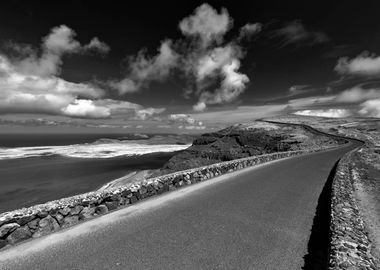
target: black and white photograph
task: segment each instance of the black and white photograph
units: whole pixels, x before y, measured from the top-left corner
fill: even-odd
[[[4,0],[0,5],[0,270],[321,270],[380,270],[380,0],[296,0],[176,1]]]

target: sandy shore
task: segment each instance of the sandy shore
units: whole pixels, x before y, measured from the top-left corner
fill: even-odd
[[[116,179],[102,186],[98,191],[101,191],[131,184],[143,181],[145,179],[149,178],[156,170],[144,170],[140,171],[134,171],[122,177]]]

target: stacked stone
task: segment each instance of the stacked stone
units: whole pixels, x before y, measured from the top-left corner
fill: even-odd
[[[373,270],[377,269],[375,260],[371,253],[371,244],[364,226],[364,223],[360,215],[358,205],[355,198],[353,179],[350,168],[350,161],[353,151],[346,155],[340,160],[335,177],[333,181],[331,209],[331,220],[330,227],[331,233],[329,259],[329,269],[333,270],[350,269],[369,269]]]
[[[91,192],[38,205],[9,212],[0,215],[0,249],[8,245],[13,245],[28,239],[39,237],[76,224],[82,221],[93,218],[124,206],[131,204],[148,197],[206,180],[226,173],[231,172],[255,165],[282,158],[323,150],[325,148],[319,148],[305,151],[292,151],[276,153],[254,157],[250,157],[214,164],[207,166],[178,172],[146,180],[136,184],[128,185],[111,190],[96,192]]]

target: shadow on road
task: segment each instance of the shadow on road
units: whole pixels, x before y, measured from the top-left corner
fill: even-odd
[[[331,199],[332,184],[336,169],[339,161],[337,161],[331,171],[320,195],[318,200],[318,204],[316,209],[316,213],[314,217],[311,231],[311,235],[308,244],[308,253],[304,257],[304,265],[302,269],[307,270],[326,270],[328,265],[329,234],[330,230]]]

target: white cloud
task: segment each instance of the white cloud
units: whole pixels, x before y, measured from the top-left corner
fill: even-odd
[[[235,59],[230,63],[226,64],[221,67],[221,73],[224,77],[221,84],[221,87],[216,90],[212,93],[207,91],[203,92],[200,96],[200,104],[199,101],[196,107],[193,107],[199,112],[202,108],[202,104],[220,104],[229,102],[235,100],[245,89],[246,85],[249,81],[249,78],[244,74],[237,72],[240,66],[240,60]]]
[[[269,105],[247,106],[240,106],[236,108],[228,110],[210,112],[206,112],[196,113],[189,115],[197,121],[202,121],[206,126],[210,126],[219,125],[224,126],[227,124],[238,123],[250,121],[254,119],[271,116],[272,115],[281,114],[286,107],[286,104],[280,104],[276,105]]]
[[[196,37],[200,39],[202,47],[206,47],[215,42],[220,43],[222,40],[225,33],[232,27],[233,21],[230,17],[227,10],[223,7],[220,13],[212,7],[205,3],[195,9],[194,14],[191,15],[185,18],[179,23],[179,27],[182,32],[185,36]]]
[[[282,38],[282,46],[293,44],[314,45],[312,44],[324,43],[328,42],[330,39],[325,33],[316,31],[311,31],[307,30],[305,26],[303,25],[301,21],[296,20],[296,21],[291,22],[284,26],[284,27],[277,30],[273,31],[273,37],[278,37]]]
[[[92,118],[105,118],[110,117],[111,113],[110,109],[106,107],[100,106],[95,105],[93,101],[89,100],[77,99],[71,104],[62,109],[63,114],[71,117]]]
[[[240,40],[245,39],[249,39],[254,35],[262,31],[262,24],[260,23],[248,23],[241,27],[238,39]]]
[[[200,37],[202,43],[200,47],[194,48],[186,53],[183,57],[185,71],[189,78],[195,78],[195,86],[187,88],[186,93],[187,96],[194,95],[199,101],[192,107],[196,111],[204,111],[209,104],[221,104],[233,101],[239,97],[244,91],[249,80],[247,76],[239,72],[240,65],[240,61],[245,55],[242,47],[234,40],[221,46],[225,34],[231,29],[233,21],[226,10],[223,9],[219,15],[215,9],[206,4],[204,4],[195,10],[194,14],[186,18],[180,22],[180,28],[184,34],[193,37],[194,35]],[[252,31],[252,25],[247,25],[246,31]],[[215,87],[218,83],[220,85]]]
[[[294,85],[289,88],[289,93],[293,95],[305,92],[307,92],[307,90],[304,90],[310,86],[311,85]]]
[[[114,115],[132,115],[141,120],[148,119],[151,115],[163,112],[165,108],[144,108],[143,106],[126,101],[107,99],[102,99],[105,95],[104,91],[98,87],[90,83],[76,83],[70,82],[58,77],[60,72],[61,58],[64,53],[82,52],[84,50],[98,50],[104,52],[107,50],[104,44],[95,37],[88,45],[82,46],[74,39],[75,33],[69,28],[65,26],[61,26],[52,29],[51,33],[43,40],[41,57],[39,59],[36,54],[22,58],[21,56],[15,59],[10,59],[6,56],[0,54],[0,113],[39,113],[55,115],[60,115],[78,118],[108,118]],[[42,68],[37,72],[33,69]],[[156,61],[165,61],[160,58]]]
[[[153,81],[160,81],[166,79],[176,71],[186,76],[187,82],[185,93],[186,98],[196,98],[197,102],[193,108],[197,111],[204,111],[209,104],[219,104],[231,102],[238,98],[244,91],[249,80],[247,76],[239,72],[241,61],[245,55],[245,51],[239,43],[240,37],[236,38],[229,42],[224,42],[224,35],[232,28],[233,21],[225,8],[219,12],[207,4],[203,4],[196,9],[193,14],[185,18],[179,22],[179,27],[185,38],[174,41],[168,39],[163,41],[157,55],[150,57],[144,51],[140,51],[136,57],[129,57],[128,71],[124,79],[119,81],[115,80],[108,81],[108,85],[115,89],[119,90],[120,94],[133,93],[149,85]],[[241,30],[242,35],[250,35],[259,30],[261,24],[246,24]]]
[[[241,54],[239,46],[228,45],[224,47],[218,47],[206,52],[206,53],[197,59],[194,69],[197,81],[200,82],[208,77],[212,77],[218,74],[221,69],[231,63],[233,59],[240,57]]]
[[[380,56],[376,56],[367,52],[364,52],[353,59],[349,59],[348,57],[343,57],[339,59],[337,64],[334,70],[338,73],[342,75],[348,75],[371,76],[380,76]]]
[[[373,117],[378,118],[380,118],[380,98],[376,99],[370,100],[368,100],[361,104],[361,109],[359,112],[361,115]]]
[[[43,45],[46,50],[57,54],[61,54],[67,52],[72,52],[78,50],[81,46],[79,42],[74,39],[75,35],[76,35],[74,31],[68,27],[64,25],[63,25],[56,27],[52,28],[50,34],[43,39]]]
[[[162,42],[157,55],[151,58],[147,56],[144,50],[140,51],[136,57],[129,57],[128,62],[128,73],[126,77],[119,81],[113,80],[109,81],[109,86],[117,90],[122,94],[136,92],[142,88],[148,86],[151,81],[159,81],[167,78],[170,73],[177,64],[178,66],[178,55],[172,48],[172,40],[166,40]]]
[[[162,42],[157,54],[154,58],[149,58],[141,51],[136,58],[130,58],[130,67],[133,77],[138,79],[139,81],[143,81],[149,79],[160,79],[164,78],[169,74],[171,70],[176,64],[177,56],[176,52],[172,48],[172,43],[169,39]]]
[[[340,93],[336,96],[336,101],[339,102],[352,103],[364,101],[370,99],[380,98],[380,89],[364,89],[359,86],[357,86],[350,89],[344,91]]]
[[[205,110],[207,106],[205,102],[201,101],[199,101],[193,106],[193,110],[197,112],[201,112]]]
[[[147,119],[155,114],[160,114],[162,113],[167,109],[163,108],[143,108],[145,109],[140,109],[135,111],[135,115],[134,119],[139,120],[147,120]]]
[[[293,99],[288,101],[288,104],[293,107],[297,108],[307,106],[317,105],[326,104],[332,103],[334,101],[335,97],[334,95],[330,95],[328,96],[314,96],[303,98]]]
[[[62,25],[52,29],[49,35],[44,38],[41,47],[41,54],[39,54],[27,44],[29,55],[26,56],[24,51],[17,49],[21,54],[11,59],[0,53],[0,113],[38,113],[94,118],[109,117],[109,109],[101,106],[97,106],[92,100],[101,98],[104,94],[103,90],[89,83],[76,83],[70,82],[58,77],[62,61],[61,59],[64,54],[69,53],[81,52],[84,47],[79,42],[74,39],[75,35],[74,31],[66,26]]]
[[[124,78],[124,79],[118,81],[116,80],[112,80],[108,81],[108,85],[112,88],[118,90],[120,94],[132,93],[136,92],[140,90],[140,85],[128,78]]]
[[[203,124],[202,122],[198,122],[193,118],[189,115],[185,114],[169,114],[168,117],[169,121],[177,123],[184,123],[192,125],[197,124],[197,125],[201,125]]]
[[[244,55],[241,50],[241,47],[235,44],[228,44],[223,47],[219,47],[206,51],[196,59],[189,58],[189,62],[188,67],[192,67],[191,71],[194,75],[196,79],[196,89],[192,91],[188,91],[188,93],[194,93],[198,98],[198,103],[192,108],[196,111],[202,111],[206,108],[208,104],[221,104],[233,101],[239,97],[244,91],[249,80],[249,79],[246,75],[239,72],[238,71],[240,67],[240,59]],[[209,91],[210,85],[221,78],[220,86]]]
[[[188,130],[203,130],[207,127],[203,126],[185,126],[184,128]]]
[[[12,112],[16,113],[31,112],[36,112],[52,114],[61,114],[62,109],[75,101],[78,96],[89,98],[98,98],[102,96],[104,92],[100,89],[90,84],[78,83],[69,82],[55,76],[44,77],[33,75],[26,75],[19,72],[5,56],[0,55],[0,74],[2,74],[0,78],[0,112]]]
[[[330,118],[340,118],[347,117],[351,115],[351,113],[349,110],[345,109],[328,109],[322,110],[324,109],[320,109],[318,110],[303,110],[294,112],[294,114],[298,115],[307,116],[327,117]]]
[[[59,26],[51,29],[50,34],[43,38],[41,46],[41,55],[36,50],[32,50],[27,46],[30,51],[28,56],[26,57],[12,59],[12,63],[17,70],[19,72],[26,75],[47,76],[57,75],[61,72],[62,58],[65,54],[80,53],[85,52],[88,50],[99,50],[104,52],[104,47],[109,46],[95,38],[87,45],[82,46],[75,38],[76,34],[75,31],[64,25]],[[103,49],[100,49],[99,45],[103,45]]]
[[[96,51],[100,53],[105,54],[109,52],[110,51],[110,47],[105,43],[101,41],[96,37],[92,38],[94,39],[91,39],[90,43],[86,45],[83,47],[85,50],[89,50]]]
[[[114,115],[118,114],[123,115],[134,113],[138,110],[142,110],[144,106],[126,101],[109,99],[99,99],[94,101],[95,105],[109,108],[111,110],[111,114]]]

